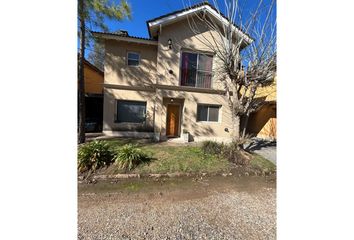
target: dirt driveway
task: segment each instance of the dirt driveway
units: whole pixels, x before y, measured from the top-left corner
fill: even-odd
[[[94,185],[79,185],[78,210],[78,239],[223,239],[276,239],[276,188],[275,179],[260,177],[245,177],[241,178],[231,176],[221,177],[167,179],[158,181],[148,180],[123,181],[116,183],[98,183]]]

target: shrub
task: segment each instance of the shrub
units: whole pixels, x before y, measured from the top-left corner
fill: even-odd
[[[79,172],[89,171],[94,171],[104,166],[106,166],[113,162],[114,156],[114,154],[109,145],[106,141],[98,140],[99,141],[95,140],[93,141],[85,144],[79,147],[78,152],[78,168]]]
[[[242,149],[240,147],[239,142],[233,142],[223,148],[223,153],[224,157],[228,159],[229,161],[234,163],[238,165],[247,165],[249,164],[251,159],[251,155]]]
[[[206,154],[215,154],[217,155],[222,153],[224,146],[224,144],[223,143],[219,143],[214,141],[204,141],[202,144],[202,151]]]
[[[118,151],[115,161],[119,169],[122,169],[130,171],[131,170],[141,163],[150,161],[151,158],[144,152],[139,148],[131,144],[126,144],[120,149]]]

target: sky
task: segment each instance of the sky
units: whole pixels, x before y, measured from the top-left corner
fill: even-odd
[[[105,20],[106,24],[111,32],[119,30],[124,30],[128,31],[129,35],[133,36],[149,38],[147,28],[146,21],[184,8],[198,3],[203,2],[203,0],[127,0],[130,4],[132,12],[132,20],[117,21]],[[240,0],[243,5],[244,13],[247,14],[256,7],[258,1],[252,0]],[[217,0],[221,10],[224,11],[224,0]],[[272,0],[263,0],[265,4],[270,2]],[[93,30],[100,31],[99,29],[95,29]],[[275,11],[273,15],[275,19]],[[212,0],[208,2],[213,2]],[[89,51],[91,49],[86,49]],[[245,19],[248,17],[244,17]]]
[[[132,20],[125,20],[121,22],[115,21],[106,21],[110,31],[115,31],[119,29],[127,30],[130,35],[149,38],[146,23],[146,21],[171,12],[176,11],[203,1],[199,0],[128,0],[131,6],[132,12]],[[257,1],[251,0],[246,0],[244,9],[249,10],[253,9]],[[218,0],[220,6],[224,6],[223,4],[224,0]],[[263,2],[270,2],[270,0],[266,0]],[[224,11],[223,7],[220,8]]]
[[[184,8],[182,0],[128,0],[131,6],[132,12],[132,20],[126,20],[121,22],[113,21],[107,21],[107,25],[111,31],[119,30],[120,29],[128,31],[130,35],[135,36],[148,38],[149,37],[147,29],[146,21],[171,12]]]

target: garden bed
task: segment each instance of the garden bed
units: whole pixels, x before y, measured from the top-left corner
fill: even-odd
[[[143,177],[175,176],[216,175],[267,175],[275,173],[276,167],[272,162],[256,154],[252,154],[252,158],[249,165],[245,166],[238,166],[230,162],[222,156],[214,154],[205,154],[199,144],[180,144],[156,143],[144,140],[126,139],[114,139],[107,142],[113,150],[117,150],[126,144],[134,144],[151,157],[151,161],[142,163],[129,171],[120,169],[114,164],[100,169],[94,172],[91,176],[100,179],[110,178]],[[79,179],[85,178],[85,173],[81,173]]]

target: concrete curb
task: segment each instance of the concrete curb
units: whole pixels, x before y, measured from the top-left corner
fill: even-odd
[[[139,178],[156,178],[167,177],[171,178],[176,177],[181,177],[188,176],[186,177],[192,176],[196,176],[198,175],[205,176],[208,174],[206,173],[170,173],[156,174],[150,173],[152,174],[125,174],[105,175],[95,175],[90,178],[93,180],[109,180],[120,179]],[[79,175],[78,180],[81,181],[85,180],[84,177],[85,176],[80,176]]]
[[[114,175],[97,175],[93,176],[93,179],[97,180],[114,179],[121,179],[136,178],[140,178],[140,174],[118,174]]]
[[[129,179],[138,178],[136,179],[145,178],[157,178],[166,177],[170,178],[179,177],[203,176],[207,176],[209,174],[205,173],[180,173],[176,172],[178,173],[172,173],[152,174],[154,173],[148,174],[125,174],[105,175],[95,175],[87,179],[84,178],[84,176],[78,176],[78,182],[81,183],[86,182],[84,181],[95,182],[101,180],[110,180],[125,179]],[[221,175],[225,176],[224,172],[223,174],[210,174],[210,176]],[[233,175],[230,173],[226,175]]]
[[[221,176],[226,177],[231,176],[234,174],[230,172],[228,173],[214,173],[210,174],[206,173],[180,173],[176,172],[178,173],[173,173],[151,174],[126,174],[104,175],[95,175],[87,179],[84,179],[84,176],[79,176],[78,179],[78,183],[82,183],[86,182],[90,183],[94,183],[101,180],[108,180],[131,179],[150,178],[154,178],[156,179],[164,177],[172,178],[179,177],[195,177],[216,176]],[[276,172],[271,172],[259,174],[245,171],[243,174],[239,174],[239,177],[244,176],[267,176],[276,175]]]

